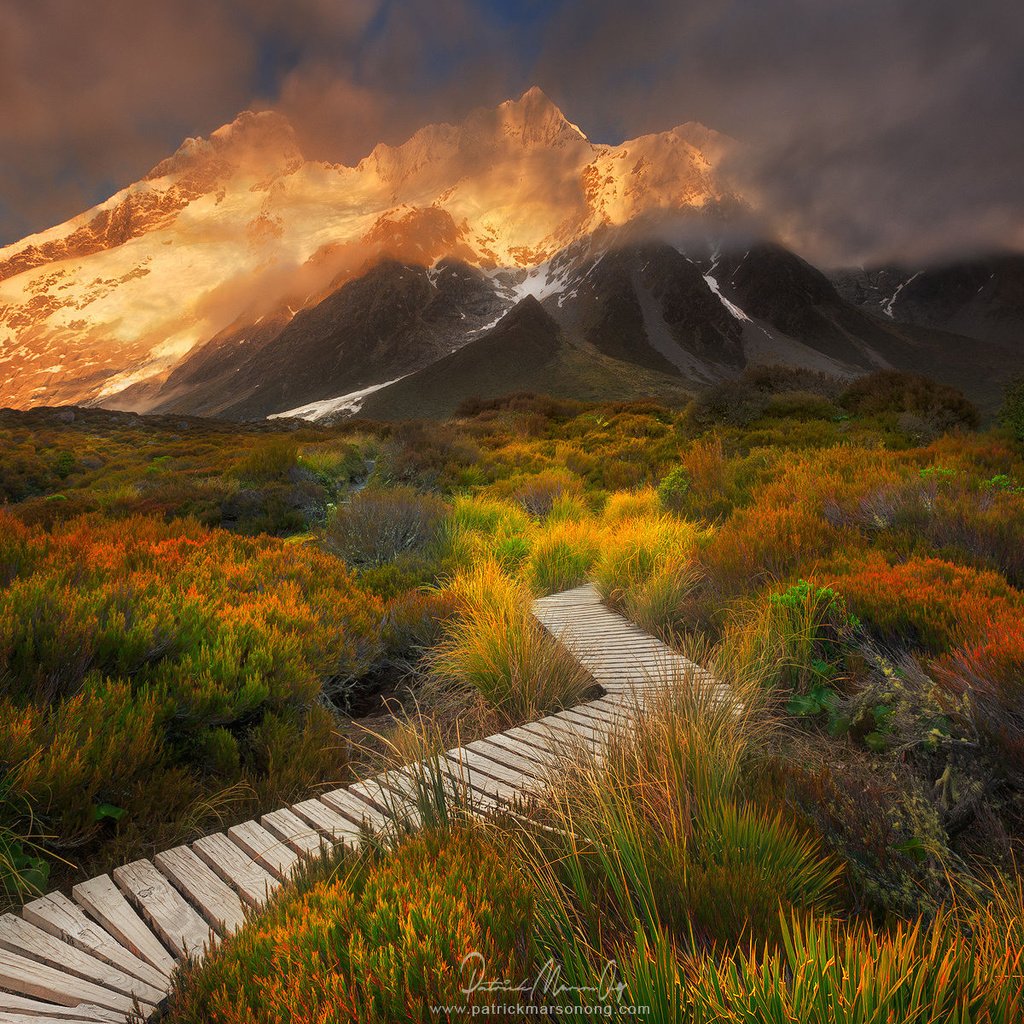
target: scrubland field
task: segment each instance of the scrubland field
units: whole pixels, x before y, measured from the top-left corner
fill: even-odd
[[[462,957],[480,951],[492,977],[531,978],[553,960],[566,989],[521,997],[549,1003],[649,1007],[648,1021],[999,1022],[1024,1020],[1024,895],[1018,866],[1024,842],[1024,393],[1010,391],[1001,424],[980,428],[975,410],[954,391],[908,375],[878,374],[850,385],[814,374],[765,368],[701,394],[684,410],[643,403],[590,405],[529,395],[466,404],[449,423],[242,426],[84,410],[0,413],[0,878],[8,905],[215,830],[312,791],[578,703],[593,687],[569,656],[529,618],[529,598],[592,581],[609,604],[732,685],[742,710],[722,709],[677,679],[634,731],[616,740],[603,760],[567,749],[548,796],[528,817],[475,822],[424,784],[422,830],[311,867],[215,954],[181,972],[168,1015],[173,1022],[389,1021],[447,1019],[433,1004],[486,1005],[494,996],[463,993]]]

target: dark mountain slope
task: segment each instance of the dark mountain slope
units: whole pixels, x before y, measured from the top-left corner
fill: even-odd
[[[545,299],[545,306],[570,335],[590,344],[606,355],[662,372],[690,376],[696,370],[708,370],[696,376],[715,376],[742,368],[745,362],[741,339],[741,326],[710,288],[697,265],[670,245],[653,243],[648,245],[623,247],[580,265],[568,279],[562,294]]]
[[[163,385],[155,411],[184,411],[242,419],[261,417],[348,392],[409,373],[432,362],[464,342],[472,332],[495,320],[504,307],[487,276],[457,261],[443,260],[434,270],[386,259],[358,278],[347,283],[314,306],[303,310],[266,336],[260,333],[263,326],[241,328],[213,339],[178,366]]]
[[[559,326],[534,297],[527,297],[515,306],[492,330],[433,364],[367,397],[358,413],[361,417],[384,419],[450,416],[461,402],[471,397],[494,398],[520,390],[584,399],[627,399],[650,395],[671,404],[681,404],[689,395],[672,376],[607,357],[599,352],[567,342]]]

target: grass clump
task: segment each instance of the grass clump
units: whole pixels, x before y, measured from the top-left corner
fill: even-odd
[[[433,650],[429,661],[434,674],[451,687],[475,690],[509,724],[516,724],[577,702],[590,683],[587,674],[570,654],[532,618],[529,609],[529,592],[492,561],[455,577],[449,584],[458,612],[448,625],[443,638]]]
[[[526,566],[527,581],[536,594],[549,594],[575,587],[586,581],[589,570],[599,556],[600,538],[590,522],[571,520],[548,525],[536,535]]]
[[[647,630],[667,636],[682,625],[686,617],[686,600],[700,575],[695,558],[702,539],[702,533],[689,523],[663,513],[653,517],[626,518],[612,525],[602,538],[602,551],[590,575],[599,592],[611,604]]]

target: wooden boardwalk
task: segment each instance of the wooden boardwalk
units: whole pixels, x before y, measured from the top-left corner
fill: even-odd
[[[73,886],[71,898],[55,892],[28,903],[19,914],[0,915],[0,1024],[58,1024],[126,1021],[136,1008],[146,1018],[164,1001],[176,963],[187,956],[200,957],[243,923],[250,908],[258,908],[301,862],[340,842],[357,847],[371,833],[381,833],[400,822],[417,823],[417,777],[422,778],[423,765],[383,772],[371,778],[265,814],[254,820],[136,862]],[[641,706],[644,696],[666,678],[683,676],[715,685],[708,674],[600,603],[596,590],[588,585],[535,601],[535,618],[572,651],[606,693],[600,698],[449,751],[426,769],[479,813],[525,800],[544,784],[546,769],[570,743],[597,748]]]

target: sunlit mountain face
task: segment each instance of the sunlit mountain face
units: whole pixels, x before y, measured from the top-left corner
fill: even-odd
[[[355,413],[369,396],[383,409],[389,386],[415,404],[446,379],[414,376],[468,346],[474,349],[452,366],[448,383],[457,391],[458,367],[473,366],[472,387],[508,391],[523,383],[513,371],[480,376],[499,354],[545,339],[543,347],[566,380],[585,362],[611,381],[650,374],[691,386],[735,374],[752,362],[786,363],[848,376],[884,365],[922,368],[980,392],[1007,356],[984,327],[992,308],[975,300],[972,347],[936,333],[947,326],[910,268],[890,268],[831,280],[754,229],[768,220],[729,185],[727,170],[736,142],[694,122],[615,145],[594,144],[536,87],[517,99],[476,111],[459,124],[428,124],[400,146],[379,145],[354,167],[305,159],[288,121],[276,112],[246,112],[205,139],[189,139],[141,180],[70,221],[0,249],[0,404],[16,407],[70,403],[244,418],[297,413],[312,417]],[[1020,317],[1019,265],[1009,265],[998,309],[1005,347],[1006,324]],[[526,299],[540,307],[502,327],[501,320]],[[893,311],[913,309],[913,322],[903,323]]]
[[[534,267],[576,240],[653,212],[705,207],[734,199],[715,174],[729,140],[695,123],[615,146],[595,145],[536,87],[517,100],[474,113],[459,125],[428,125],[399,147],[380,145],[354,168],[304,159],[288,122],[275,112],[244,113],[206,139],[190,139],[140,181],[72,220],[0,250],[0,400],[9,405],[103,401],[135,382],[163,375],[185,354],[236,323],[257,326],[267,316],[279,323],[385,256],[430,268],[447,256],[488,273]]]

